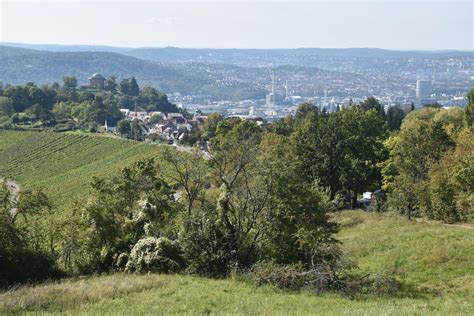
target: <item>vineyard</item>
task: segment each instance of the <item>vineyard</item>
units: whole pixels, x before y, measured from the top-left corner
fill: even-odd
[[[160,151],[160,147],[155,145],[90,135],[41,132],[0,131],[0,178],[10,178],[16,181],[24,188],[44,189],[53,202],[59,205],[69,201],[74,197],[88,192],[88,186],[93,176],[111,176],[123,167],[141,158],[156,156]]]

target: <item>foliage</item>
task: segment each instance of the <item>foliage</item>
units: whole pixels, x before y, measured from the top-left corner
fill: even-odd
[[[394,278],[409,286],[396,295],[373,295],[373,289],[356,299],[335,293],[324,293],[316,295],[304,290],[297,293],[284,291],[270,286],[255,287],[255,283],[236,277],[223,280],[216,280],[188,275],[138,274],[127,274],[119,273],[67,279],[60,282],[49,282],[45,284],[22,286],[0,294],[0,314],[44,313],[93,314],[139,314],[168,312],[179,314],[228,313],[287,315],[315,314],[338,315],[353,311],[358,313],[383,315],[388,313],[395,315],[420,314],[470,314],[474,306],[472,295],[474,284],[471,271],[473,252],[473,229],[444,225],[437,223],[421,223],[410,221],[398,216],[358,211],[346,211],[333,214],[341,227],[338,237],[342,242],[343,251],[357,259],[361,275],[370,274],[372,280],[377,274],[381,285]],[[400,278],[396,271],[403,271],[405,278]]]
[[[131,126],[128,120],[122,119],[117,122],[117,132],[124,136],[128,136],[130,134],[131,130]]]
[[[360,103],[360,107],[365,111],[373,110],[375,111],[377,115],[381,116],[384,120],[387,118],[385,111],[382,104],[375,98],[375,97],[371,96],[366,99]]]
[[[165,237],[156,238],[154,237],[147,237],[137,241],[130,252],[130,258],[126,265],[126,271],[131,272],[163,272],[161,273],[179,272],[183,265],[183,261],[180,247],[178,242],[170,240]]]
[[[65,123],[69,123],[71,129],[77,128],[96,131],[98,126],[103,124],[106,119],[112,117],[121,118],[120,108],[137,109],[148,111],[178,112],[178,108],[169,102],[166,95],[151,87],[144,87],[141,91],[135,78],[122,80],[120,92],[116,88],[115,77],[106,82],[109,86],[99,90],[86,87],[77,87],[77,77],[69,76],[63,78],[63,86],[58,88],[53,85],[45,85],[40,88],[32,83],[8,87],[4,92],[5,96],[0,97],[0,114],[9,116],[13,125],[33,125],[38,124],[44,128],[57,125],[61,121],[64,130]]]
[[[389,129],[393,131],[401,129],[400,128],[403,120],[405,116],[405,113],[401,107],[397,106],[392,106],[394,107],[390,107],[387,111],[387,122]]]
[[[307,117],[304,122],[294,134],[295,151],[301,163],[301,169],[300,174],[309,182],[319,180],[322,185],[330,188],[331,197],[341,190],[348,192],[352,198],[352,208],[356,203],[358,194],[377,185],[380,180],[380,172],[376,165],[384,159],[384,153],[382,143],[386,136],[386,126],[384,120],[373,110],[364,111],[356,106],[352,106],[335,113],[317,118]]]
[[[430,198],[432,202],[432,207],[430,217],[435,219],[444,220],[450,222],[465,221],[474,219],[474,168],[472,162],[474,159],[474,134],[472,130],[465,129],[459,135],[456,140],[456,147],[445,154],[442,159],[433,164],[429,171],[429,182]]]
[[[88,77],[99,70],[106,78],[116,77],[113,84],[108,79],[105,83],[104,90],[109,91],[115,91],[119,89],[118,85],[124,78],[129,78],[133,75],[141,86],[151,86],[159,90],[171,93],[176,91],[186,95],[192,95],[203,94],[217,96],[215,98],[239,100],[265,98],[265,91],[257,88],[248,83],[244,83],[237,86],[227,86],[219,85],[215,82],[221,79],[221,75],[208,72],[201,67],[194,66],[190,72],[188,64],[181,64],[165,65],[116,53],[96,51],[92,52],[52,52],[0,46],[0,60],[3,82],[11,84],[23,84],[29,82],[35,82],[39,84],[48,84],[61,81],[62,76],[66,75],[77,78],[78,86],[85,84]]]
[[[47,202],[41,192],[31,192],[21,193],[19,202],[17,206],[16,199],[11,198],[9,190],[5,183],[2,180],[0,190],[0,287],[5,287],[17,283],[32,282],[61,276],[62,274],[56,267],[54,254],[46,245],[39,243],[43,240],[35,233],[39,233],[43,236],[47,235],[52,235],[48,225],[39,226],[37,220],[39,216],[45,216],[40,212]],[[17,214],[21,214],[22,221],[16,220]]]
[[[469,128],[473,126],[474,126],[474,89],[471,89],[468,94],[468,102],[465,108],[465,120],[466,124]]]
[[[172,221],[175,215],[173,211],[173,202],[171,198],[172,193],[166,183],[156,175],[156,171],[153,159],[139,161],[129,167],[124,168],[118,176],[110,180],[100,179],[95,178],[91,185],[94,193],[82,210],[82,217],[78,219],[88,228],[79,245],[77,250],[71,249],[66,260],[72,264],[82,261],[71,256],[82,257],[84,250],[90,259],[85,265],[79,264],[70,268],[89,271],[107,271],[113,268],[121,253],[128,252],[145,236],[151,237],[159,235],[164,236],[174,236]],[[140,245],[136,253],[130,255],[133,264],[139,264]],[[144,269],[144,266],[132,266],[139,270]],[[66,244],[72,244],[73,240],[66,240]],[[150,268],[154,266],[151,262]]]
[[[462,111],[458,109],[452,109],[446,110],[427,107],[415,112],[411,112],[404,121],[400,133],[392,137],[390,141],[386,143],[386,147],[390,154],[390,158],[382,164],[384,177],[384,187],[388,192],[388,208],[410,217],[415,216],[425,216],[429,218],[451,222],[470,220],[472,211],[472,196],[474,191],[470,183],[473,177],[466,161],[472,158],[472,146],[469,140],[472,136],[467,129],[463,127]]]

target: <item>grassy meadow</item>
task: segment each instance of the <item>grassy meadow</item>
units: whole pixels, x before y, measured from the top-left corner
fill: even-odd
[[[440,224],[431,224],[411,222],[400,217],[355,211],[336,213],[334,218],[342,225],[338,236],[345,251],[357,260],[361,270],[371,272],[394,266],[404,271],[407,283],[418,290],[401,297],[385,297],[365,296],[353,299],[337,294],[316,295],[308,292],[290,293],[271,287],[256,288],[252,282],[236,277],[226,280],[216,280],[184,275],[167,275],[149,274],[145,275],[117,274],[73,279],[34,286],[25,286],[0,294],[0,314],[33,313],[106,314],[228,314],[299,315],[466,315],[474,313],[474,229],[451,227]]]

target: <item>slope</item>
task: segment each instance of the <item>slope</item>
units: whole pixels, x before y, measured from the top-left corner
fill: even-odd
[[[367,297],[352,299],[336,294],[315,295],[310,293],[290,293],[270,287],[257,288],[249,281],[239,278],[231,278],[227,280],[215,280],[183,275],[161,275],[155,274],[141,275],[119,274],[73,279],[36,286],[27,286],[0,294],[0,313],[44,313],[93,314],[250,314],[277,315],[409,315],[444,315],[448,314],[467,315],[474,311],[472,262],[474,254],[474,230],[449,227],[438,224],[413,223],[398,217],[357,211],[337,213],[335,219],[342,224],[339,237],[343,243],[343,248],[357,258],[362,270],[374,272],[385,266],[395,264],[405,269],[408,282],[416,282],[418,288],[425,289],[426,294],[401,297]]]
[[[201,87],[212,83],[211,79],[204,73],[190,73],[186,71],[177,70],[172,67],[111,52],[53,52],[0,46],[0,82],[12,84],[23,84],[29,82],[33,82],[37,84],[50,84],[54,82],[61,82],[63,76],[76,76],[80,84],[85,84],[88,77],[94,73],[98,72],[107,77],[114,74],[119,78],[127,78],[135,76],[141,86],[152,85],[165,92],[188,91],[192,92]]]
[[[52,201],[60,205],[88,192],[89,184],[93,176],[103,177],[110,176],[122,168],[141,158],[156,156],[161,149],[159,146],[137,142],[91,135],[72,134],[43,132],[24,132],[0,130],[0,178],[10,178],[20,183],[23,189],[44,189]]]

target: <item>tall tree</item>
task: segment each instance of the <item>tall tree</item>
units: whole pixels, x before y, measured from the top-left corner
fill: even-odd
[[[466,124],[469,128],[470,127],[474,126],[474,88],[470,90],[468,94],[468,102],[465,109],[465,118]]]
[[[104,89],[108,91],[114,92],[117,91],[118,85],[116,81],[116,76],[112,75],[105,81]]]
[[[308,182],[318,180],[322,186],[330,187],[332,197],[341,189],[351,194],[353,207],[355,207],[358,194],[378,184],[380,180],[380,173],[376,166],[383,158],[383,141],[386,136],[386,125],[383,119],[373,110],[364,111],[356,106],[351,106],[331,114],[326,117],[322,116],[316,119],[307,118],[303,124],[294,134],[295,150],[301,162],[300,176]]]
[[[128,93],[129,95],[134,97],[139,95],[140,90],[136,80],[135,77],[132,77],[130,80],[129,90]]]
[[[126,95],[130,95],[130,80],[128,79],[123,79],[120,83],[120,90],[122,94]]]
[[[393,106],[388,109],[387,114],[387,121],[389,129],[393,131],[395,130],[399,130],[404,117],[405,117],[405,114],[403,110],[400,106]]]
[[[383,106],[375,97],[371,96],[366,99],[360,103],[360,105],[363,109],[367,111],[370,110],[375,110],[377,114],[381,116],[384,119],[386,119],[386,114]]]
[[[63,88],[67,90],[74,90],[76,89],[78,84],[77,79],[76,77],[72,76],[67,76],[63,77]]]

